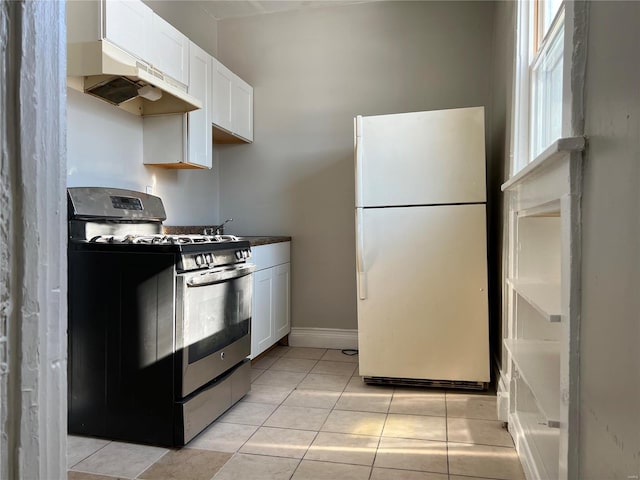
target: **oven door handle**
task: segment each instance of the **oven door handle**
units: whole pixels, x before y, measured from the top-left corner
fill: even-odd
[[[186,283],[187,286],[192,287],[204,286],[222,282],[242,277],[250,274],[254,272],[257,267],[253,264],[243,264],[234,267],[210,270],[201,273],[197,273],[187,278]]]

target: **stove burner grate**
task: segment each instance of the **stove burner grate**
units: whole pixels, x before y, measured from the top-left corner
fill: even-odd
[[[94,243],[125,244],[143,244],[148,245],[152,244],[163,245],[198,244],[238,241],[238,237],[231,235],[159,235],[99,235],[90,239],[89,242]]]

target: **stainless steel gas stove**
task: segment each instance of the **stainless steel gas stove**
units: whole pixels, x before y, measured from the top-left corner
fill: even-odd
[[[133,191],[105,188],[69,188],[69,433],[169,446],[184,445],[247,392],[250,384],[250,327],[253,265],[249,261],[251,254],[249,243],[228,235],[162,235],[162,222],[166,217],[161,200],[157,197]]]

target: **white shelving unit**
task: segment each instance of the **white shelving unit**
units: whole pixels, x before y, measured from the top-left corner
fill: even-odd
[[[514,290],[519,295],[530,304],[548,321],[554,323],[561,321],[561,286],[559,282],[549,281],[548,283],[532,280],[528,280],[508,279],[507,281]]]
[[[578,431],[577,399],[579,292],[578,288],[580,229],[579,215],[580,201],[580,161],[585,139],[577,137],[559,140],[520,173],[504,184],[502,188],[508,196],[508,256],[504,295],[506,319],[503,323],[503,357],[498,394],[509,406],[499,411],[500,418],[508,423],[528,480],[574,480],[576,460],[577,440],[572,433]]]
[[[559,342],[547,341],[512,339],[505,339],[504,343],[523,380],[531,391],[536,401],[537,405],[545,420],[545,424],[550,427],[559,428],[560,424],[560,346]]]
[[[542,479],[547,479],[551,480],[559,478],[559,464],[557,460],[560,444],[560,430],[556,428],[550,428],[545,424],[541,422],[539,417],[534,413],[520,411],[512,417],[512,422],[517,425],[516,429],[524,434],[528,440],[527,445],[527,456],[533,460],[530,464],[535,470],[534,477]],[[523,443],[516,440],[517,443]]]

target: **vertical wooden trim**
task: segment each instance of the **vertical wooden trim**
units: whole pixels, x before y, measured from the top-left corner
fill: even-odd
[[[0,477],[34,479],[66,478],[66,198],[66,123],[65,2],[44,2],[17,1],[0,3],[0,182],[2,187],[0,221],[0,344]]]
[[[0,426],[1,436],[1,478],[19,478],[19,464],[16,453],[19,447],[20,428],[22,412],[20,406],[21,374],[19,350],[21,335],[19,318],[21,306],[23,302],[22,291],[19,284],[21,269],[21,252],[17,240],[20,228],[21,206],[16,200],[16,186],[19,167],[19,152],[17,137],[19,68],[20,37],[19,37],[21,18],[20,4],[13,2],[0,2],[0,9],[0,57],[1,61],[0,66],[0,149],[1,161],[0,168],[1,188],[0,232],[1,238],[0,246],[1,302],[1,320],[2,354]]]
[[[534,0],[533,9],[533,43],[532,47],[531,58],[535,57],[540,45],[540,40],[544,37],[541,33],[540,10],[542,3],[540,0]]]
[[[576,0],[565,5],[565,31],[563,59],[564,64],[563,71],[563,136],[583,136],[585,118],[584,111],[584,90],[586,74],[587,44],[588,32],[589,2],[582,0]]]
[[[11,46],[9,39],[10,2],[0,2],[0,58],[0,363],[1,367],[0,376],[0,478],[9,478],[8,411],[8,377],[7,373],[8,365],[8,325],[11,309],[10,276],[11,270],[9,266],[10,256],[11,209],[10,196],[10,182],[8,156],[8,129],[11,122],[7,103],[8,93],[7,68]]]

